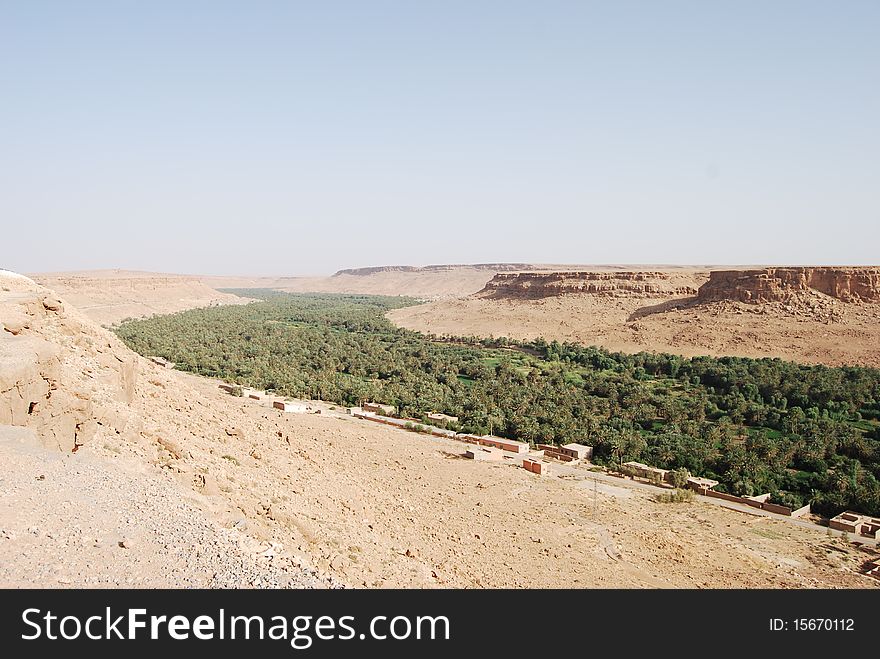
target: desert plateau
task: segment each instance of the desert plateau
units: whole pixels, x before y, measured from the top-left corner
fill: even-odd
[[[393,310],[388,317],[402,327],[440,335],[467,335],[568,341],[626,352],[652,351],[687,355],[770,357],[835,366],[856,364],[880,367],[880,271],[876,268],[743,268],[731,270],[715,267],[616,271],[601,270],[499,273],[480,290],[471,295]]]

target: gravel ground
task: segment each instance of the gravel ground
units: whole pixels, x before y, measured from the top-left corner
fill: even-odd
[[[301,588],[337,587],[341,584],[304,565],[300,558],[290,555],[279,542],[255,540],[242,532],[248,525],[243,519],[231,528],[220,528],[206,516],[195,495],[161,472],[151,473],[129,460],[114,461],[49,451],[33,444],[31,432],[21,428],[1,427],[0,440],[0,587],[54,587]]]

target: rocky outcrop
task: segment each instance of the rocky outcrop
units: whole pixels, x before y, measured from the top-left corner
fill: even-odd
[[[92,439],[102,421],[119,416],[112,412],[115,406],[129,404],[135,393],[139,359],[106,331],[96,327],[48,290],[23,277],[0,270],[0,424],[23,426],[33,429],[44,445],[67,451],[74,449]]]
[[[497,273],[476,296],[491,299],[535,299],[572,294],[619,297],[653,298],[694,296],[698,290],[692,279],[676,273],[655,271],[564,271],[560,272],[531,272]]]
[[[712,271],[708,282],[701,286],[698,293],[698,302],[735,301],[752,303],[788,301],[800,294],[818,292],[846,302],[880,302],[880,268],[834,267],[781,267],[739,271]]]

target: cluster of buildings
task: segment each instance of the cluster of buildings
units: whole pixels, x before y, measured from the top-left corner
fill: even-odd
[[[792,517],[799,517],[811,513],[811,505],[809,504],[796,509],[783,505],[770,502],[771,494],[767,493],[755,496],[740,496],[722,492],[714,491],[714,487],[718,485],[719,481],[702,477],[688,476],[686,482],[688,488],[704,496],[715,498],[759,509],[776,514]],[[622,468],[635,477],[642,478],[657,484],[673,482],[669,471],[633,461],[622,464]],[[876,520],[872,520],[880,526],[880,521]]]
[[[506,457],[523,456],[522,467],[534,474],[548,474],[551,464],[538,458],[549,458],[571,464],[590,459],[593,453],[592,447],[576,443],[570,443],[563,446],[539,444],[536,451],[532,451],[529,443],[509,439],[492,435],[479,435],[468,433],[459,433],[442,428],[420,426],[418,419],[402,419],[385,416],[396,411],[393,406],[372,402],[368,402],[359,407],[348,408],[348,413],[356,417],[407,429],[415,428],[424,432],[457,440],[472,445],[464,452],[464,457],[480,461],[501,461]],[[430,421],[445,424],[459,422],[458,417],[431,411],[426,417]]]
[[[229,384],[221,383],[218,388],[230,394],[233,394],[240,389],[242,396],[249,399],[259,401],[270,401],[273,408],[285,412],[301,414],[320,411],[305,403],[280,399],[261,391]]]
[[[651,481],[663,483],[671,483],[670,470],[663,469],[647,465],[639,462],[632,461],[623,464],[622,467],[626,469],[636,476]],[[693,490],[701,494],[707,495],[713,488],[719,484],[719,481],[702,477],[688,476],[686,483],[688,488]],[[768,493],[765,497],[769,497]]]
[[[565,462],[572,463],[576,463],[585,460],[591,460],[593,453],[593,447],[584,445],[577,443],[570,443],[562,446],[543,444],[537,444],[538,449],[543,451],[544,456]]]
[[[593,456],[593,447],[577,443],[563,445],[537,444],[537,451],[531,451],[528,443],[490,435],[459,433],[439,428],[431,428],[430,433],[464,442],[471,445],[464,453],[465,458],[481,461],[501,461],[506,457],[523,455],[522,467],[531,473],[542,475],[549,474],[551,466],[543,457],[574,465]],[[703,495],[732,501],[794,517],[810,512],[809,505],[794,511],[787,507],[769,503],[770,494],[748,497],[743,497],[712,491],[720,482],[709,478],[689,476],[686,483],[689,488]],[[880,528],[880,519],[847,510],[828,521],[829,528],[875,539]],[[361,407],[348,408],[348,413],[358,417],[408,429],[416,419],[400,419],[387,416],[396,413],[395,406],[367,401]],[[671,481],[670,471],[631,460],[621,466],[633,475],[652,482],[667,483]],[[272,399],[272,407],[283,412],[300,413],[312,412],[313,408],[304,403],[278,399]],[[438,423],[458,423],[458,417],[435,412],[426,415],[429,420]],[[258,401],[272,398],[263,392],[241,387],[242,396]],[[173,363],[158,357],[149,357],[152,362],[164,367],[174,367]],[[866,573],[880,580],[880,562]],[[238,387],[223,383],[218,388],[232,394]]]
[[[830,519],[828,524],[831,529],[862,536],[879,539],[878,532],[880,528],[880,518],[874,517],[851,511],[845,511]],[[864,574],[880,581],[880,558],[876,558],[861,567]]]
[[[454,437],[454,439],[468,443],[494,448],[514,454],[521,454],[528,453],[531,446],[527,443],[489,435],[475,435],[471,434],[457,433]]]
[[[397,410],[395,406],[376,402],[365,402],[358,408],[349,408],[349,413],[352,414],[359,412],[383,415],[389,416],[395,414]],[[444,424],[459,422],[459,417],[436,412],[430,412],[425,417],[430,421]],[[411,419],[409,421],[418,421]]]
[[[873,517],[850,511],[846,511],[829,520],[829,527],[833,529],[843,531],[857,535],[861,535],[874,538],[877,538],[877,533],[880,528],[880,518]]]
[[[522,467],[531,473],[539,475],[549,475],[552,465],[545,458],[556,460],[570,464],[574,464],[592,457],[593,447],[571,442],[563,446],[539,444],[536,451],[531,451],[528,443],[516,441],[489,435],[456,434],[454,439],[476,445],[465,452],[465,457],[477,460],[502,460],[506,453],[518,456],[522,455]]]

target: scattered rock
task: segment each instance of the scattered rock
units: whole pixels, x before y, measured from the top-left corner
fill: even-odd
[[[43,298],[42,302],[43,306],[46,310],[53,311],[59,311],[63,309],[63,304],[59,298],[50,295]]]
[[[195,474],[193,481],[194,487],[203,494],[209,496],[218,495],[222,493],[215,478],[207,474]]]
[[[172,455],[176,459],[181,459],[184,455],[184,451],[178,444],[171,440],[163,437],[158,437],[156,441],[162,447]]]
[[[19,335],[21,332],[30,327],[30,317],[23,313],[15,311],[10,311],[8,312],[4,312],[2,323],[4,330],[14,335]]]

